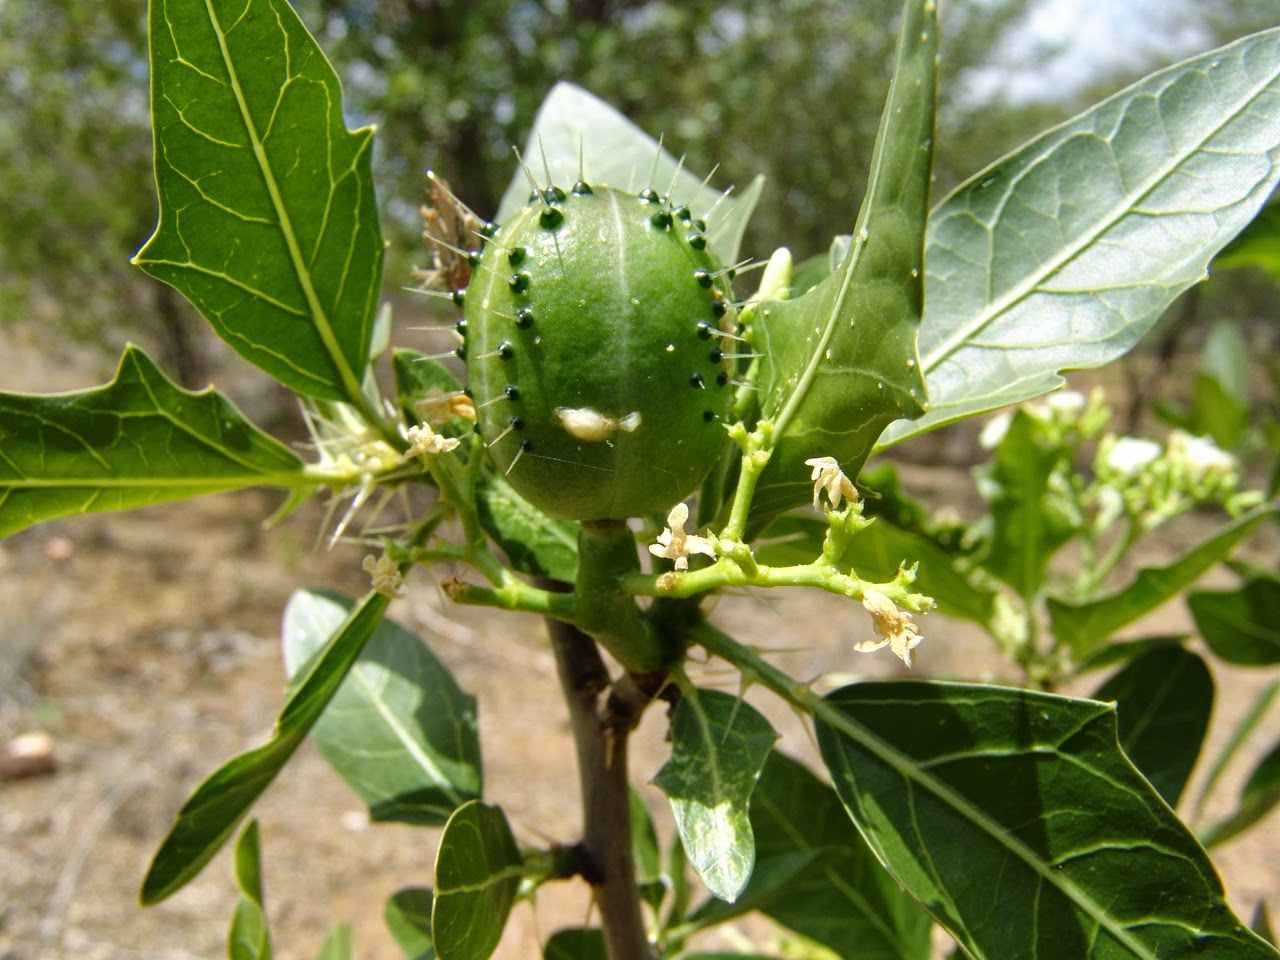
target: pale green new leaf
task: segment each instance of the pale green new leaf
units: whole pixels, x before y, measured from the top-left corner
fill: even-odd
[[[1095,691],[1093,699],[1117,704],[1119,741],[1125,753],[1171,808],[1176,808],[1187,781],[1196,763],[1208,728],[1214,701],[1214,682],[1202,658],[1176,644],[1157,646],[1133,659]]]
[[[1141,568],[1132,582],[1119,590],[1100,599],[1076,603],[1050,597],[1047,604],[1053,634],[1058,642],[1071,648],[1078,657],[1087,654],[1106,642],[1116,632],[1185,590],[1210,568],[1227,557],[1232,549],[1264,520],[1277,515],[1277,507],[1261,507],[1232,521],[1167,566]]]
[[[134,259],[145,271],[179,289],[239,353],[300,394],[361,404],[361,387],[371,348],[383,252],[370,170],[371,128],[348,132],[343,122],[340,86],[336,75],[286,0],[152,0],[149,20],[155,169],[160,207],[158,228]]]
[[[926,254],[925,312],[919,343],[931,410],[920,420],[893,424],[880,440],[880,448],[943,424],[1044,394],[1063,383],[1059,371],[1103,365],[1129,351],[1179,293],[1204,278],[1211,258],[1252,219],[1280,180],[1280,27],[1247,38],[1154,74],[1036,139],[966,182],[931,213]]]
[[[805,459],[834,456],[849,476],[855,476],[884,428],[898,418],[919,416],[924,409],[925,389],[917,357],[916,337],[923,307],[923,242],[932,166],[936,90],[937,42],[936,5],[930,0],[912,0],[904,6],[893,79],[877,136],[866,195],[843,266],[798,299],[768,302],[758,308],[753,327],[754,346],[761,354],[756,381],[761,397],[761,417],[772,421],[776,447],[754,493],[753,520],[757,521],[810,500],[813,492]]]
[[[711,892],[723,900],[733,902],[749,881],[755,859],[755,848],[748,807],[757,779],[778,734],[759,712],[739,698],[714,690],[686,691],[675,711],[671,729],[672,754],[652,782],[669,797],[681,841],[690,863]]]
[[[302,461],[287,448],[252,425],[227,399],[211,388],[195,393],[174,386],[139,348],[127,348],[111,383],[88,391],[46,395],[0,394],[0,537],[53,517],[125,509],[258,485],[306,488]]]
[[[232,923],[228,936],[228,960],[271,960],[272,953],[264,903],[261,868],[259,829],[257,820],[251,820],[242,833],[235,850],[235,874],[241,896],[234,911]]]
[[[551,90],[540,107],[523,153],[524,162],[541,187],[547,179],[566,190],[582,175],[590,183],[607,185],[637,193],[648,186],[665,195],[669,188],[673,204],[688,206],[695,217],[706,217],[708,245],[722,264],[729,266],[735,263],[745,228],[763,187],[764,177],[758,176],[739,195],[722,197],[721,192],[701,184],[701,178],[686,169],[656,141],[611,106],[574,84],[561,81]],[[502,224],[527,203],[532,189],[527,174],[518,169],[504,194],[495,220]]]
[[[474,698],[463,692],[421,638],[388,619],[375,629],[358,660],[309,734],[327,760],[368,805],[372,820],[442,826],[455,808],[481,794],[480,750]],[[295,676],[349,614],[353,601],[327,591],[297,591],[290,600],[284,615],[283,641],[285,665],[290,676]]]
[[[272,737],[266,744],[236,756],[204,780],[179,811],[176,820],[151,863],[143,883],[140,899],[145,906],[164,900],[194,878],[225,843],[249,809],[279,773],[324,710],[386,612],[389,597],[372,591],[335,630],[321,651],[309,662],[305,675],[296,683],[282,708]]]
[[[1008,688],[923,682],[876,682],[852,685],[830,695],[816,712],[819,744],[840,799],[881,862],[975,960],[1033,957],[1043,960],[1165,960],[1206,956],[1221,960],[1275,960],[1280,954],[1248,930],[1226,905],[1221,882],[1200,845],[1119,749],[1114,708],[1106,704]]]
[[[435,871],[436,884],[431,918],[433,943],[439,960],[486,960],[496,947],[518,890],[522,874],[522,860],[505,816],[499,807],[472,801],[458,808],[445,826],[436,858]]]

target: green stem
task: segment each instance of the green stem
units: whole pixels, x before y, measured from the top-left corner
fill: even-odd
[[[677,652],[669,649],[643,617],[632,594],[622,587],[625,579],[639,574],[639,560],[635,538],[625,520],[584,521],[580,527],[578,576],[574,591],[577,599],[576,620],[577,626],[598,641],[628,671],[648,673],[659,670],[674,658]]]
[[[497,587],[485,587],[453,579],[445,580],[441,587],[450,599],[460,604],[493,607],[507,610],[534,613],[568,623],[576,622],[576,602],[573,594],[552,592],[530,585],[511,575],[505,584]]]

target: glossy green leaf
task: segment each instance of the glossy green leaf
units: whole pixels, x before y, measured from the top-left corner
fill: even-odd
[[[1280,202],[1273,201],[1261,209],[1252,222],[1229,244],[1225,247],[1214,261],[1214,268],[1253,266],[1263,269],[1276,279],[1280,281]]]
[[[1116,703],[1120,747],[1171,808],[1176,807],[1199,755],[1210,721],[1214,699],[1214,683],[1208,668],[1200,657],[1178,646],[1167,645],[1155,648],[1134,659],[1101,686],[1093,695],[1094,700]]]
[[[1280,741],[1277,741],[1254,769],[1242,790],[1237,810],[1225,819],[1212,825],[1200,834],[1201,841],[1207,848],[1222,843],[1237,836],[1267,816],[1280,802]]]
[[[873,960],[926,960],[930,955],[930,919],[880,865],[849,819],[834,791],[800,763],[774,751],[764,768],[752,799],[751,818],[757,845],[757,863],[750,882],[735,905],[713,900],[700,907],[691,918],[701,928],[753,910],[759,910],[779,923],[834,950],[839,956]]]
[[[228,960],[271,960],[272,953],[263,895],[258,821],[251,820],[242,833],[235,850],[235,873],[241,896],[235,909],[228,937]]]
[[[1208,956],[1238,960],[1276,960],[1277,952],[1247,930],[1225,903],[1221,882],[1201,847],[1119,749],[1114,708],[1100,703],[1008,688],[923,682],[878,682],[851,685],[828,696],[817,714],[818,742],[841,801],[880,860],[976,960],[1035,957],[1039,960],[1112,960]]]
[[[1162,567],[1145,567],[1139,570],[1133,581],[1116,592],[1097,600],[1076,603],[1050,598],[1048,606],[1053,633],[1058,641],[1071,647],[1078,656],[1087,654],[1103,644],[1119,629],[1135,621],[1183,591],[1214,565],[1226,558],[1230,551],[1262,521],[1276,514],[1275,508],[1263,507],[1235,519],[1172,563]]]
[[[1280,125],[1275,122],[1280,85],[1280,29],[1272,29],[1160,71],[1042,135],[967,181],[931,212],[926,253],[926,307],[919,344],[931,407],[922,419],[892,425],[880,440],[881,448],[940,425],[1045,394],[1064,383],[1058,371],[1104,365],[1131,349],[1181,291],[1204,278],[1211,258],[1254,217],[1280,179]]]
[[[609,960],[602,930],[594,928],[570,928],[557,931],[548,940],[543,951],[543,960]]]
[[[672,721],[672,754],[652,782],[670,799],[678,832],[689,862],[712,893],[729,903],[736,899],[750,878],[755,858],[755,845],[747,809],[761,769],[778,734],[759,712],[740,698],[714,690],[688,690],[682,697]]]
[[[1275,681],[1261,691],[1250,708],[1236,725],[1202,783],[1192,817],[1198,819],[1204,808],[1205,803],[1212,794],[1223,772],[1242,748],[1249,744],[1253,734],[1263,719],[1280,690],[1280,681]]]
[[[225,397],[210,388],[196,394],[173,385],[141,350],[132,346],[125,349],[113,381],[101,387],[81,392],[45,395],[0,394],[0,537],[54,517],[131,508],[257,485],[306,488],[302,461],[287,448],[252,425]]]
[[[763,187],[764,178],[758,175],[739,195],[722,198],[721,192],[701,184],[702,178],[689,171],[656,141],[611,106],[574,84],[561,81],[550,91],[540,107],[523,152],[524,162],[540,185],[549,177],[551,182],[566,189],[582,175],[590,183],[606,184],[636,193],[649,186],[670,197],[676,205],[687,205],[697,218],[707,216],[709,246],[723,265],[735,264],[744,231]],[[504,195],[494,220],[503,223],[528,202],[531,191],[528,174],[517,169]]]
[[[350,923],[339,923],[333,927],[316,956],[316,960],[353,960],[354,956],[353,935],[353,929]]]
[[[1201,591],[1188,594],[1187,605],[1201,635],[1214,654],[1227,662],[1249,666],[1262,666],[1280,663],[1280,579],[1273,575],[1249,577],[1240,588],[1230,591]]]
[[[1056,550],[1080,530],[1083,520],[1073,502],[1055,489],[1054,475],[1067,465],[1068,451],[1062,447],[1038,443],[1036,422],[1025,409],[1015,412],[990,466],[980,474],[979,486],[988,502],[991,519],[991,536],[979,561],[983,568],[1010,586],[1022,597],[1031,601],[1043,583],[1049,562]]]
[[[262,746],[234,757],[206,779],[179,810],[176,821],[153,859],[142,886],[141,900],[144,905],[160,902],[192,880],[225,843],[249,809],[284,766],[328,704],[382,618],[389,602],[388,596],[371,591],[336,630],[288,695],[270,740]]]
[[[932,542],[879,518],[853,538],[839,560],[852,567],[863,579],[885,581],[892,579],[901,564],[919,563],[914,589],[935,599],[939,613],[984,624],[990,621],[996,592],[992,586],[977,581],[959,568],[950,556]],[[808,563],[820,555],[829,524],[817,515],[792,514],[778,518],[766,530],[756,549],[757,561],[767,565],[786,565]]]
[[[149,22],[155,169],[160,209],[158,226],[133,262],[183,293],[236,351],[297,392],[322,399],[357,401],[370,352],[383,253],[370,168],[372,128],[349,132],[343,122],[340,86],[336,75],[286,0],[153,0]]]
[[[456,807],[481,795],[481,770],[475,699],[461,690],[450,673],[417,635],[386,619],[377,628],[310,735],[326,759],[368,805],[372,820],[442,826]],[[297,591],[290,600],[284,615],[284,659],[289,676],[295,676],[348,615],[353,604],[349,599],[328,591]]]
[[[433,944],[440,960],[486,960],[496,947],[518,890],[522,874],[522,860],[504,814],[499,807],[472,801],[458,808],[445,826],[437,854],[435,868],[436,886],[431,920]]]
[[[762,304],[754,320],[754,347],[763,354],[758,371],[762,416],[774,422],[775,449],[754,493],[753,519],[757,520],[810,501],[813,493],[806,458],[833,456],[849,476],[856,475],[883,429],[897,418],[921,415],[926,393],[915,348],[922,307],[923,238],[931,178],[936,97],[937,6],[929,0],[911,0],[904,5],[894,73],[876,141],[866,195],[854,231],[854,241],[842,267],[799,298]]]
[[[629,798],[630,829],[632,853],[636,869],[636,878],[641,897],[658,914],[666,894],[666,885],[663,879],[660,847],[655,827],[643,798],[634,787],[629,787]]]
[[[477,490],[476,508],[483,528],[503,550],[514,569],[534,576],[547,577],[567,583],[575,583],[578,566],[578,522],[552,519],[525,500],[497,473],[482,478]]]
[[[433,892],[429,887],[406,887],[396,892],[384,905],[384,920],[392,936],[405,955],[407,960],[434,960],[435,954],[431,936],[431,924]]]

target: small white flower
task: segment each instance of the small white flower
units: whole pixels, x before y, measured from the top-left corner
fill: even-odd
[[[1210,473],[1230,473],[1238,469],[1238,461],[1234,456],[1218,447],[1209,436],[1196,437],[1176,429],[1170,436],[1168,444],[1169,455],[1173,458],[1181,460],[1190,476],[1198,479]]]
[[[437,454],[452,451],[460,445],[460,441],[456,438],[446,438],[436,433],[428,423],[409,427],[405,432],[405,438],[410,442],[410,447],[403,455],[406,460],[416,456]]]
[[[650,544],[648,549],[656,557],[675,560],[675,570],[684,571],[688,569],[688,558],[693,552],[712,557],[716,556],[714,548],[706,538],[686,533],[684,527],[689,515],[688,506],[682,502],[671,509],[667,517],[668,527],[659,534],[655,544]]]
[[[1120,474],[1131,475],[1140,471],[1143,467],[1157,459],[1162,454],[1162,448],[1157,442],[1142,438],[1126,437],[1118,437],[1106,455],[1105,465]]]
[[[923,638],[919,633],[910,613],[901,609],[885,595],[873,589],[867,589],[863,591],[862,604],[871,616],[874,630],[881,639],[877,641],[865,641],[854,645],[856,652],[871,652],[882,648],[887,645],[909,668],[912,664],[911,651],[921,643]]]
[[[367,555],[363,560],[362,569],[371,575],[373,588],[378,592],[394,599],[402,597],[403,579],[399,571],[398,565],[388,554],[384,554],[376,559],[373,555]]]
[[[856,502],[859,497],[853,484],[843,472],[835,458],[827,456],[807,459],[804,464],[813,467],[811,478],[815,483],[813,505],[815,510],[820,508],[820,493],[825,490],[833,509],[839,509],[842,499],[846,497],[852,502]]]
[[[1087,398],[1079,392],[1063,390],[1048,394],[1044,399],[1044,404],[1053,411],[1065,414],[1075,414],[1083,411],[1087,403]]]
[[[979,436],[979,446],[986,450],[994,450],[999,445],[1006,435],[1012,420],[1012,413],[1007,410],[992,417],[984,426]]]

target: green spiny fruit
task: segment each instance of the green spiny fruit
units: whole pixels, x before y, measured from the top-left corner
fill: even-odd
[[[722,450],[732,391],[727,340],[735,322],[726,274],[707,249],[704,224],[649,189],[637,195],[579,182],[568,194],[554,186],[533,196],[530,204],[494,232],[478,258],[464,300],[464,354],[480,432],[496,464],[520,494],[552,517],[582,520],[617,519],[665,511],[695,490]]]

